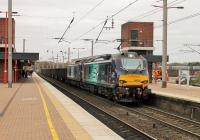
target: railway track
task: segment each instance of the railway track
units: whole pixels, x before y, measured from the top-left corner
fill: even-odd
[[[132,126],[121,120],[117,117],[110,114],[106,112],[94,104],[93,104],[82,98],[81,98],[75,94],[71,91],[67,89],[61,85],[51,79],[43,77],[43,78],[49,82],[54,86],[60,90],[83,108],[102,122],[114,131],[123,138],[127,140],[157,140],[144,132]]]
[[[148,134],[152,136],[151,139],[155,138],[158,139],[170,139],[168,140],[175,139],[173,140],[182,139],[200,139],[200,123],[178,116],[147,106],[135,107],[128,107],[117,104],[116,104],[105,99],[94,95],[83,92],[80,95],[80,91],[78,91],[71,87],[67,87],[68,92],[72,92],[80,98],[91,103],[99,109],[115,118],[133,128],[140,132],[146,132],[143,134]],[[134,136],[131,136],[130,130],[123,126],[123,127],[116,122],[113,121],[111,126],[111,130],[112,129],[121,136],[126,139],[133,139]],[[101,116],[95,116],[96,112],[90,113],[93,115],[97,118],[102,121],[102,118],[106,118],[103,113],[98,114]],[[66,85],[62,83],[59,83],[61,90],[65,90],[62,88],[67,86]],[[110,120],[110,118],[106,120],[104,120],[105,124],[109,126]],[[141,139],[141,137],[137,135],[137,139]],[[120,130],[120,132],[116,132],[115,129]],[[93,108],[88,110],[92,112]],[[53,80],[54,82],[53,83],[55,84],[55,80]],[[122,132],[124,136],[121,135]],[[123,132],[127,132],[126,134]]]
[[[192,120],[176,115],[160,110],[152,107],[144,106],[141,108],[139,108],[135,109],[134,111],[141,112],[149,117],[150,117],[168,125],[172,127],[181,130],[179,131],[183,131],[191,135],[197,136],[200,140],[200,122],[199,122]],[[133,111],[133,110],[132,108],[131,111]]]

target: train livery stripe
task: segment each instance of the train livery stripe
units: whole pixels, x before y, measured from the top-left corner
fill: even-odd
[[[39,86],[37,82],[38,81],[33,80],[36,82],[36,85],[39,91],[40,96],[42,100],[43,106],[45,113],[48,125],[49,128],[52,136],[53,140],[59,140],[59,138],[55,129],[52,122],[50,114],[48,108],[47,104],[43,95],[42,94],[41,88]]]

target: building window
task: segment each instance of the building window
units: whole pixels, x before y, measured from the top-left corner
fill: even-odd
[[[0,44],[4,44],[4,37],[2,35],[0,38]]]
[[[138,46],[139,45],[138,42],[138,30],[131,30],[131,46]]]

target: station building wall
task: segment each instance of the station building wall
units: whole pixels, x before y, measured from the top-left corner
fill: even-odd
[[[8,28],[6,23],[8,22],[8,19],[4,18],[0,18],[0,44],[5,44],[5,42],[8,42],[8,37],[4,37],[9,33],[5,31],[8,31]],[[13,36],[12,39],[12,43],[15,44],[15,21],[13,17],[12,22],[12,32]]]
[[[0,60],[0,83],[4,82],[3,81],[4,69],[4,61],[2,60]]]
[[[122,48],[122,49],[128,47],[153,47],[153,30],[154,26],[153,22],[128,22],[124,24],[122,24],[121,30]]]

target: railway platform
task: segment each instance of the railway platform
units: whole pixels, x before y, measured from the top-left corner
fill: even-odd
[[[181,85],[169,83],[167,84],[167,88],[161,88],[161,84],[163,83],[159,82],[158,83],[154,84],[156,83],[151,83],[149,86],[149,88],[151,88],[153,93],[163,96],[174,98],[180,99],[184,100],[189,101],[200,103],[200,87],[190,86],[185,85]]]
[[[74,140],[89,140],[93,139],[100,140],[102,139],[107,140],[118,140],[122,139],[122,138],[87,112],[74,102],[44,80],[34,73],[33,76],[26,79],[22,79],[17,83],[13,84],[13,88],[9,89],[6,85],[0,83],[0,139],[3,140]]]

